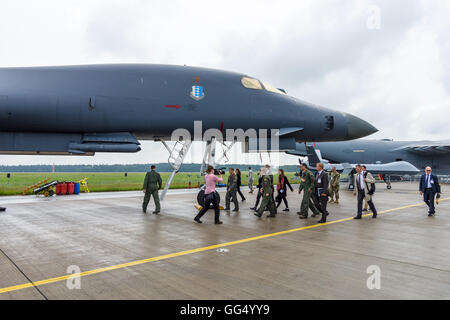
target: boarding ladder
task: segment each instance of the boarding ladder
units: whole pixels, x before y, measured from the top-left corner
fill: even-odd
[[[170,186],[175,175],[179,170],[187,154],[192,143],[191,141],[177,141],[171,149],[163,139],[161,141],[169,153],[168,162],[170,166],[171,166],[173,170],[161,194],[160,199],[163,200]]]

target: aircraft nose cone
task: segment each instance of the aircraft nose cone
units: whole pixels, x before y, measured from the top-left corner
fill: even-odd
[[[366,121],[353,115],[347,113],[346,115],[347,119],[347,124],[348,132],[347,134],[349,139],[356,139],[364,137],[372,134],[378,131],[375,127]]]

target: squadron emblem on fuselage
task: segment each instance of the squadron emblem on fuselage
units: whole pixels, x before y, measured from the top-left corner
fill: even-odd
[[[198,101],[204,98],[205,96],[204,88],[202,86],[198,85],[194,85],[193,87],[192,85],[192,91],[191,89],[190,95],[193,99]]]

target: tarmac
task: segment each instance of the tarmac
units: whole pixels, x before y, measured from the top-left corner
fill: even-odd
[[[202,224],[194,223],[193,218],[197,212],[194,206],[197,190],[171,190],[163,201],[161,215],[152,215],[153,202],[149,203],[149,214],[142,214],[142,192],[91,193],[74,196],[59,196],[48,199],[32,196],[0,197],[0,206],[8,207],[6,212],[0,212],[0,299],[282,299],[450,299],[450,210],[449,185],[443,185],[443,194],[435,217],[428,217],[426,208],[417,190],[417,183],[399,182],[390,191],[378,183],[374,201],[380,215],[374,220],[370,214],[361,220],[352,220],[356,212],[356,199],[351,191],[341,190],[340,204],[328,204],[330,215],[327,224],[318,224],[318,217],[300,221],[297,215],[301,199],[297,192],[289,193],[290,212],[278,214],[276,218],[267,218],[267,213],[259,220],[249,208],[254,204],[256,194],[248,194],[248,187],[241,187],[247,200],[240,203],[240,213],[221,213],[222,225],[214,225],[212,209],[205,215]],[[222,205],[225,199],[221,189]]]

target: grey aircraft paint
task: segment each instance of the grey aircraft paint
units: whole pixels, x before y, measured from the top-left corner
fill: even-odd
[[[244,74],[195,67],[163,65],[120,64],[116,65],[96,65],[49,67],[0,68],[0,153],[13,154],[84,154],[91,155],[97,152],[136,152],[140,150],[138,140],[169,139],[174,129],[184,128],[193,133],[194,120],[203,121],[203,132],[210,128],[221,129],[280,129],[281,144],[295,148],[295,141],[339,141],[364,137],[377,131],[372,125],[350,114],[313,105],[282,93],[271,92],[261,85],[261,90],[244,87],[241,81]]]
[[[333,163],[351,163],[374,164],[381,164],[404,161],[408,162],[417,168],[422,170],[427,166],[431,166],[434,173],[442,175],[450,175],[450,140],[446,141],[409,141],[375,140],[359,139],[354,141],[335,142],[331,143],[325,142],[321,142],[315,143],[316,148],[319,150],[323,158],[328,160]],[[307,154],[305,144],[297,143],[296,150],[292,150],[287,153],[304,156]]]

